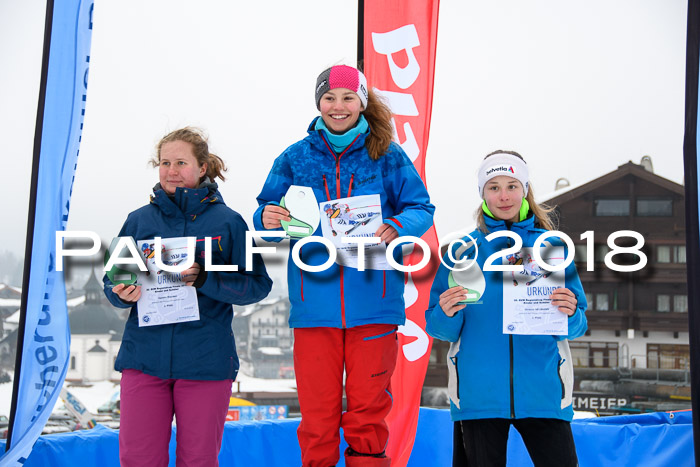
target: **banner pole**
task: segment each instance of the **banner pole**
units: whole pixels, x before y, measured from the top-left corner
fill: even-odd
[[[5,452],[10,451],[14,420],[16,415],[23,349],[24,343],[28,297],[32,257],[32,248],[34,237],[39,167],[43,129],[43,125],[50,51],[54,5],[54,0],[46,0],[46,11],[41,74],[34,139],[32,170],[30,186],[30,193],[24,261],[19,323],[17,334],[16,354],[11,405],[6,446]]]
[[[698,171],[698,115],[700,48],[700,2],[689,0],[688,5],[686,62],[685,129],[683,148],[684,158],[684,175],[686,219],[687,279],[689,285],[695,284],[700,276],[700,235],[698,194],[700,178]],[[694,448],[696,463],[700,460],[700,290],[696,287],[688,287],[688,323],[690,351],[690,373]]]
[[[364,21],[364,0],[358,0],[358,23],[357,46],[357,67],[360,71],[364,72]]]

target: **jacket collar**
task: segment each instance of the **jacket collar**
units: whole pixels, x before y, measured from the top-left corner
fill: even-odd
[[[172,215],[182,215],[195,216],[204,211],[209,205],[223,203],[222,197],[218,190],[218,184],[207,179],[197,188],[185,188],[177,187],[174,195],[170,196],[162,189],[159,183],[154,186],[154,192],[151,196],[151,202],[159,207],[165,214]]]
[[[323,134],[323,130],[315,130],[316,121],[321,117],[315,117],[307,129],[308,135],[305,139],[319,150],[325,153],[329,151],[328,147],[332,147]],[[366,133],[361,133],[351,145],[346,150],[347,153],[363,147],[367,137],[371,131],[371,127],[369,127],[369,131]]]
[[[531,230],[535,228],[535,216],[530,212],[525,220],[512,224],[503,220],[498,220],[484,214],[484,222],[490,232],[509,229],[512,230]]]

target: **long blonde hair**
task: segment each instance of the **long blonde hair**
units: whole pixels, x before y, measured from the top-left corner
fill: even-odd
[[[392,113],[389,107],[384,100],[379,97],[370,86],[368,94],[368,101],[367,108],[362,112],[370,127],[370,132],[365,142],[369,155],[373,160],[377,160],[387,152],[393,137],[393,128],[391,123]]]
[[[555,207],[543,203],[539,205],[535,200],[532,183],[529,183],[528,193],[525,198],[529,204],[529,209],[535,217],[535,222],[542,228],[546,230],[556,230]],[[475,216],[478,230],[484,233],[489,232],[484,220],[484,213],[481,203],[475,212]],[[497,150],[485,156],[485,159],[495,154],[507,154],[515,156],[524,161],[524,159],[521,155],[514,151]]]

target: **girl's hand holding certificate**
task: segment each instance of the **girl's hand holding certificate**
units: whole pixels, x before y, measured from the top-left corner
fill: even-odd
[[[137,285],[127,285],[123,283],[115,285],[111,290],[118,295],[121,300],[128,303],[132,303],[138,301],[141,295],[141,286]]]
[[[577,308],[578,301],[576,297],[573,292],[568,289],[564,288],[558,288],[549,296],[552,301],[552,305],[557,306],[560,311],[564,313],[568,316],[573,316]]]

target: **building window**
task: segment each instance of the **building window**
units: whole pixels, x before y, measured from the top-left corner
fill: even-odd
[[[676,344],[647,344],[647,368],[662,369],[676,369],[689,370],[690,352],[689,345]]]
[[[70,368],[71,370],[75,370],[76,368],[76,358],[75,356],[71,356],[70,363]]]
[[[659,216],[673,216],[673,200],[668,198],[666,199],[637,199],[636,206],[637,215],[646,217]]]
[[[673,300],[673,311],[678,312],[687,313],[688,307],[687,295],[674,295]]]
[[[595,244],[593,252],[593,261],[596,262],[602,263],[607,253],[610,251],[608,246],[605,244]],[[586,244],[575,245],[575,255],[574,259],[576,263],[586,263],[587,259],[588,248]]]
[[[618,366],[618,343],[606,342],[588,342],[572,341],[570,345],[574,367],[586,367],[609,368]]]
[[[429,364],[437,364],[439,359],[438,357],[439,349],[434,345],[433,344],[429,358]]]
[[[609,250],[609,248],[604,244],[597,244],[595,245],[594,254],[594,261],[597,262],[604,262],[604,259]]]
[[[595,293],[595,310],[604,311],[609,311],[609,297],[607,293]]]
[[[628,216],[630,213],[630,199],[599,199],[594,201],[594,212],[595,216]]]
[[[657,312],[668,312],[687,313],[688,307],[687,295],[681,295],[659,294],[657,297]]]
[[[588,347],[586,343],[580,342],[570,342],[570,348],[574,367],[588,367]]]
[[[657,263],[677,263],[686,264],[686,249],[685,245],[658,245],[657,248]]]
[[[588,310],[605,311],[610,310],[609,295],[608,293],[587,293],[585,294],[588,307]]]
[[[605,255],[607,255],[610,250],[606,244],[602,243],[596,243],[593,247],[593,260],[597,263],[601,263],[605,261]],[[588,245],[582,244],[584,245],[574,245],[574,261],[577,263],[585,264],[588,259]],[[619,261],[617,258],[613,261]]]

